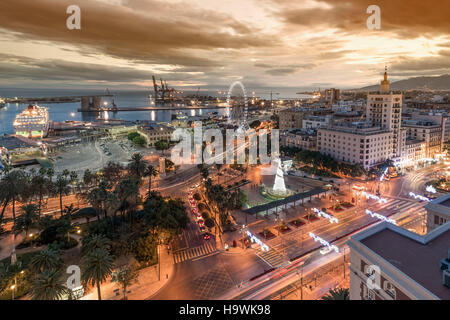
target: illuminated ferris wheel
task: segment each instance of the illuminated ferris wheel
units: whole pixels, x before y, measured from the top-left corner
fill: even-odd
[[[247,122],[248,106],[248,100],[245,88],[243,84],[239,81],[235,81],[230,87],[228,92],[227,99],[226,116],[227,114],[228,123],[236,126],[239,128],[247,128],[248,126]]]

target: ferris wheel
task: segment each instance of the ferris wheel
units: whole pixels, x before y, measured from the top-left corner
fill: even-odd
[[[239,81],[234,81],[231,85],[228,92],[226,104],[226,114],[229,124],[235,125],[239,128],[247,129],[248,127],[247,121],[248,107],[248,100],[246,90],[243,84]],[[238,90],[232,90],[238,85]]]

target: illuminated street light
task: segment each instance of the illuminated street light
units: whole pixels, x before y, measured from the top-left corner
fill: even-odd
[[[380,220],[385,221],[391,223],[395,225],[397,225],[396,221],[394,219],[388,218],[385,216],[381,215],[377,213],[375,213],[367,209],[366,210],[366,214],[368,214],[372,217],[378,218]]]
[[[428,201],[427,202],[431,201],[430,199],[420,195],[418,195],[412,192],[411,193],[410,191],[409,196],[414,198],[417,199],[424,201]]]
[[[331,244],[320,237],[311,232],[308,232],[309,236],[314,239],[315,242],[320,242],[323,246],[327,247],[322,249],[321,248],[320,253],[323,255],[333,250],[337,253],[339,253],[339,250],[337,246]]]
[[[331,222],[329,223],[338,223],[338,219],[337,218],[330,215],[316,208],[313,208],[313,211],[320,217],[322,217],[327,219]]]
[[[373,199],[379,201],[379,203],[387,203],[387,200],[384,198],[382,198],[378,196],[370,194],[364,191],[361,194],[365,196],[366,196],[367,199]]]

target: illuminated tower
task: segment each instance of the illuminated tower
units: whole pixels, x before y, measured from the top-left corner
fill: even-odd
[[[388,93],[390,90],[390,82],[387,78],[387,66],[385,66],[384,80],[381,81],[381,92],[384,93]]]

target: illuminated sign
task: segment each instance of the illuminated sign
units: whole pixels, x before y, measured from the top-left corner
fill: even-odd
[[[313,211],[318,214],[319,217],[322,217],[327,219],[331,222],[329,223],[338,223],[338,219],[316,208],[313,208]]]
[[[251,233],[251,232],[247,230],[246,233],[247,235],[250,239],[252,243],[258,243],[256,244],[260,245],[262,251],[269,251],[269,247],[265,244],[258,238]]]
[[[415,194],[416,193],[411,192],[410,191],[409,196],[414,198],[417,199],[424,201],[429,201],[431,200],[423,196]]]
[[[367,193],[364,191],[363,190],[362,195],[366,196],[367,199],[373,199],[379,201],[379,203],[387,203],[387,200],[378,196]]]
[[[427,185],[429,186],[426,186],[426,191],[428,192],[435,193],[437,192],[435,188],[431,185]]]
[[[366,210],[366,214],[368,214],[372,217],[378,218],[380,220],[385,221],[391,223],[395,225],[397,224],[395,220],[390,218],[388,218],[384,216],[377,213],[375,213],[367,209]]]
[[[321,250],[321,254],[325,254],[333,250],[337,253],[339,253],[339,250],[337,246],[331,244],[320,237],[311,232],[309,232],[309,236],[314,239],[315,242],[319,242],[324,246],[325,246],[327,250]]]

